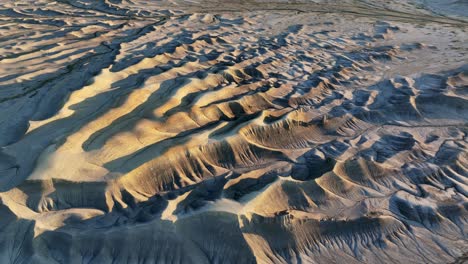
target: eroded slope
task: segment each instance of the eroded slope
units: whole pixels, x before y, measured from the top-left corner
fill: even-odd
[[[436,263],[463,260],[467,246],[467,95],[468,82],[466,24],[461,18],[434,14],[429,7],[408,15],[414,3],[400,2],[396,8],[363,2],[338,5],[332,1],[273,3],[268,10],[250,2],[221,5],[211,2],[79,1],[6,2],[1,5],[0,51],[0,259],[2,263],[212,263],[321,263],[340,262]]]

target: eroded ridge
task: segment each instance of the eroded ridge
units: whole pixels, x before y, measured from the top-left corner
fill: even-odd
[[[0,263],[277,263],[378,263],[434,263],[464,261],[467,247],[468,103],[468,72],[465,21],[430,13],[434,6],[400,22],[394,18],[403,15],[396,8],[388,20],[362,14],[370,7],[365,0],[358,6],[343,5],[350,12],[333,12],[331,1],[295,3],[306,10],[254,10],[231,13],[210,2],[205,10],[199,10],[204,3],[124,1],[77,1],[5,2],[0,7]],[[318,16],[315,8],[320,4],[329,11]],[[234,1],[224,9],[238,7]],[[419,18],[418,24],[408,22]]]

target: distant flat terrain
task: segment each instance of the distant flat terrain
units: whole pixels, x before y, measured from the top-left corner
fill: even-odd
[[[132,0],[0,0],[0,263],[406,263],[464,263],[468,258],[468,4],[465,0],[336,1],[332,0],[267,1],[263,0],[168,0],[154,1]]]

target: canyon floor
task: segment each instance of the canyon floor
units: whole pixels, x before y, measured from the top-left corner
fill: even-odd
[[[468,260],[468,0],[375,0],[313,0],[305,1],[257,0],[210,1],[76,0],[5,0],[0,2],[0,263],[406,263],[463,263]]]

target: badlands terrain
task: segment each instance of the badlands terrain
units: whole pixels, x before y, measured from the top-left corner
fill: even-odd
[[[468,257],[468,1],[464,0],[301,0],[199,0],[1,0],[0,5],[0,263],[406,263],[464,263]]]

